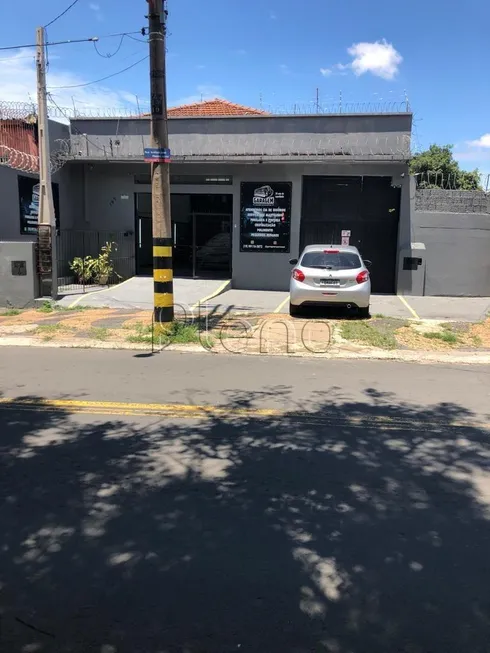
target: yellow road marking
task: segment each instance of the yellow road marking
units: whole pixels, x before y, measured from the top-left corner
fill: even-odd
[[[83,294],[68,306],[69,309],[73,308],[78,305],[81,300],[94,294],[99,294],[107,292],[120,287],[125,284],[132,280],[134,277],[126,280],[114,286],[100,290],[93,291]]]
[[[288,295],[279,305],[273,312],[276,313],[280,313],[283,308],[289,300],[289,293]]]
[[[397,295],[400,300],[411,313],[415,319],[419,320],[421,319],[415,310],[413,309],[402,295]]]
[[[164,414],[168,413],[179,414],[186,417],[191,414],[211,413],[216,414],[232,414],[246,415],[251,414],[259,416],[282,416],[282,411],[271,409],[247,409],[223,407],[209,405],[175,404],[136,403],[126,402],[107,402],[76,400],[59,400],[41,399],[37,400],[6,398],[0,398],[0,406],[17,406],[34,407],[70,410],[102,410],[108,413],[119,414],[123,411],[139,414],[143,413],[148,415],[155,414]]]
[[[195,304],[192,307],[192,309],[195,309],[200,305],[204,304],[211,299],[218,296],[219,295],[225,290],[230,283],[230,280],[227,280],[217,288],[214,292],[200,300]]]
[[[399,417],[366,415],[365,417],[333,414],[320,414],[305,412],[292,412],[270,408],[244,408],[225,406],[182,404],[171,404],[93,401],[82,400],[32,399],[3,398],[0,401],[0,408],[23,410],[65,411],[71,413],[102,414],[100,415],[155,416],[176,417],[186,419],[219,416],[261,418],[284,418],[294,420],[306,419],[310,422],[331,425],[349,424],[354,425],[377,425],[383,428],[406,428],[423,430],[423,428],[468,427],[490,429],[490,423],[462,421],[455,420],[446,422],[440,421],[428,421]]]

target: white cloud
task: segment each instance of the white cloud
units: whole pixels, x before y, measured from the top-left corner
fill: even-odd
[[[347,73],[346,71],[350,68],[350,64],[337,63],[329,68],[320,68],[320,72],[324,77],[328,77],[332,75],[346,75]]]
[[[270,11],[269,16],[271,20],[277,20],[277,15],[274,11]]]
[[[222,89],[220,86],[203,84],[196,87],[196,92],[188,96],[182,97],[174,101],[169,102],[171,106],[180,106],[218,98],[222,98]]]
[[[96,16],[99,21],[103,21],[103,15],[101,11],[100,5],[96,3],[90,3],[89,6],[90,10],[94,12]]]
[[[384,40],[372,42],[373,43],[363,42],[352,45],[348,50],[349,55],[353,57],[353,61],[349,65],[356,76],[360,76],[366,73],[370,73],[384,79],[391,80],[397,75],[399,67],[403,60],[403,58],[393,45]]]
[[[487,133],[482,136],[478,139],[477,140],[469,141],[468,144],[472,147],[486,148],[490,148],[490,133]]]
[[[34,55],[28,50],[22,50],[7,58],[3,58],[0,67],[0,96],[2,100],[17,102],[36,102],[36,79]],[[109,108],[134,107],[136,103],[135,95],[126,89],[117,90],[111,89],[99,84],[95,84],[87,87],[51,90],[55,103],[73,113],[73,103],[81,111],[88,108],[104,110]],[[86,83],[90,80],[68,70],[64,70],[60,65],[61,60],[50,56],[51,63],[48,75],[48,87],[69,86]]]

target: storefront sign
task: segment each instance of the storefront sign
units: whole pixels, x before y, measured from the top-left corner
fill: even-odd
[[[259,182],[241,182],[240,222],[240,252],[247,252],[274,252],[288,253],[290,249],[291,207],[292,184],[288,182],[273,182],[269,183]]]
[[[19,175],[18,180],[18,186],[20,209],[20,233],[24,235],[37,234],[39,214],[39,196],[40,188],[39,181],[36,179]],[[56,219],[56,228],[59,229],[59,191],[58,184],[52,184],[54,206]]]

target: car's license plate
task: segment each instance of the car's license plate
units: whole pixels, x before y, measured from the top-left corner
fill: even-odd
[[[339,286],[340,284],[340,280],[338,279],[320,279],[320,285],[325,286]]]

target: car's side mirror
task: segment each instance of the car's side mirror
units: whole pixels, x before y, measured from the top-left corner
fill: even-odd
[[[367,268],[371,268],[372,264],[372,261],[370,260],[364,260],[364,262]]]
[[[289,260],[289,264],[294,265],[296,265],[298,263],[298,259],[296,258],[294,258]]]

